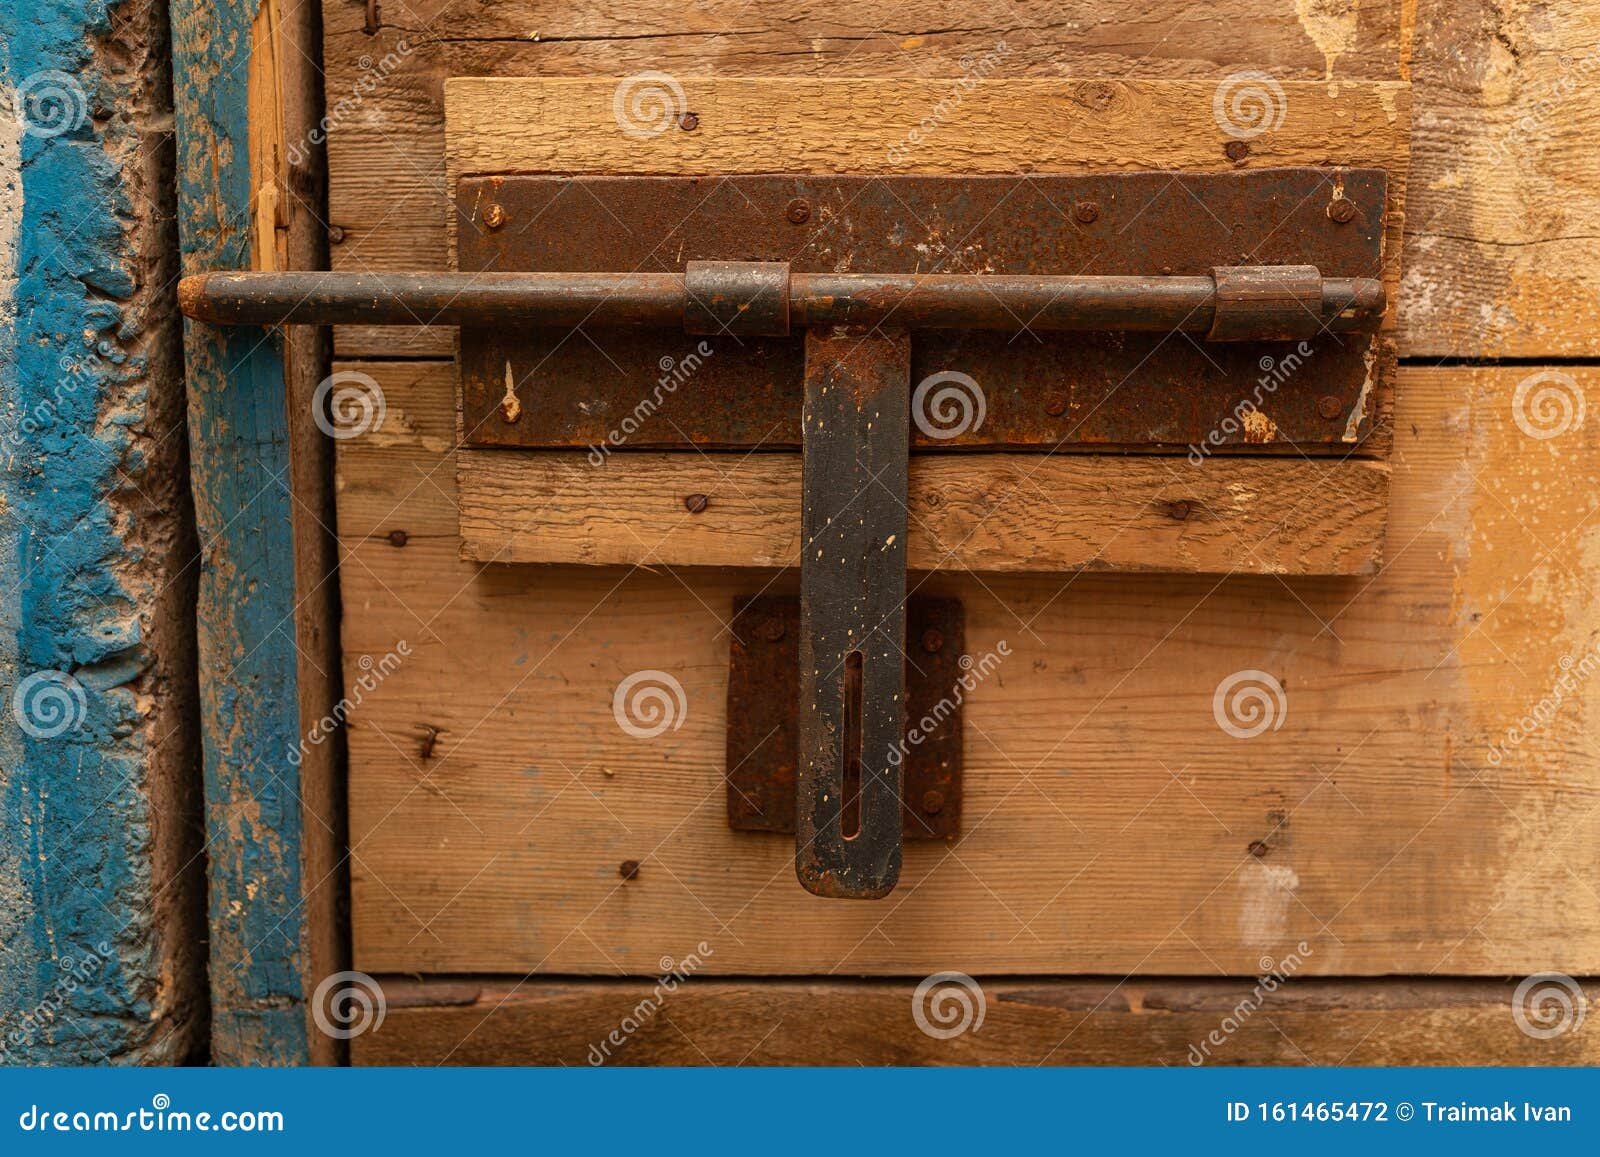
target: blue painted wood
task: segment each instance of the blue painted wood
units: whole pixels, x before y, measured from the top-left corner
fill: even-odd
[[[185,334],[193,487],[203,566],[198,610],[200,680],[209,857],[213,1061],[223,1064],[300,1064],[309,1060],[303,984],[301,845],[302,817],[298,766],[289,759],[300,745],[288,431],[282,357],[275,337],[259,329],[218,329],[189,322]],[[250,190],[247,83],[255,0],[173,0],[175,101],[178,144],[179,220],[184,272],[250,268]]]
[[[173,382],[149,382],[146,349],[161,349],[160,318],[153,320],[128,229],[148,228],[154,207],[137,200],[127,173],[130,122],[94,119],[97,108],[132,110],[138,71],[103,69],[94,45],[111,34],[115,0],[60,0],[50,4],[0,3],[0,717],[0,1061],[11,1063],[171,1062],[187,1056],[186,1016],[184,985],[199,978],[173,973],[171,910],[159,900],[174,881],[155,878],[158,817],[151,815],[151,779],[173,765],[159,761],[151,726],[166,698],[146,681],[155,660],[141,624],[159,593],[138,564],[143,544],[171,529],[152,526],[118,496],[149,481],[150,388],[172,389]]]

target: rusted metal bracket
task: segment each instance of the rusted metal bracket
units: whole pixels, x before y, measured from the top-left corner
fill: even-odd
[[[799,661],[800,603],[796,597],[764,596],[736,600],[731,632],[727,710],[726,785],[728,825],[733,831],[795,835],[800,693]],[[964,610],[960,599],[913,595],[906,602],[905,690],[905,731],[890,760],[901,769],[902,833],[906,840],[954,839],[961,827],[963,766],[963,708],[973,660],[965,656]]]
[[[462,324],[463,437],[468,446],[555,447],[599,444],[646,402],[647,432],[632,431],[628,446],[803,446],[804,464],[794,815],[797,876],[812,893],[861,899],[886,895],[900,874],[904,809],[899,747],[905,740],[905,564],[907,457],[911,447],[1185,447],[1346,453],[1372,429],[1371,391],[1386,294],[1380,279],[1387,179],[1379,170],[1290,170],[1004,177],[463,178],[457,193],[470,218],[459,239],[461,274],[204,274],[179,286],[184,313],[214,323]],[[951,376],[964,382],[977,417],[952,431],[922,395]],[[1262,377],[1291,340],[1296,365],[1314,361],[1314,390]],[[684,354],[685,336],[698,338],[693,385],[659,376]],[[1271,394],[1271,419],[1236,421],[1241,403]]]

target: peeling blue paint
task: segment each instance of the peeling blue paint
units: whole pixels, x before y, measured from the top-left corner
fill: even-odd
[[[302,808],[297,767],[288,758],[300,745],[288,432],[282,359],[272,337],[257,329],[217,329],[190,322],[185,337],[193,484],[204,562],[198,611],[210,890],[212,1050],[217,1063],[300,1064],[309,1058],[304,1004],[301,854]],[[249,230],[248,65],[255,0],[173,0],[175,99],[178,132],[179,216],[184,272],[250,268]]]
[[[104,79],[96,73],[90,38],[109,32],[110,0],[58,0],[54,3],[0,5],[0,88],[6,95],[10,164],[0,164],[0,217],[9,212],[10,243],[0,243],[0,681],[0,1044],[4,1059],[29,1063],[101,1063],[126,1057],[151,1038],[152,998],[162,981],[151,924],[150,822],[139,702],[128,685],[146,666],[136,613],[143,592],[126,590],[116,564],[131,550],[110,499],[131,472],[129,424],[140,419],[136,407],[102,422],[107,391],[144,374],[143,360],[129,349],[140,324],[122,305],[137,289],[122,224],[130,210],[125,188],[90,114]]]

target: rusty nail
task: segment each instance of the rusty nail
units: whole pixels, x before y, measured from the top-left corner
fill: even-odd
[[[1243,160],[1249,155],[1250,149],[1248,142],[1241,140],[1231,140],[1225,146],[1225,153],[1229,160],[1237,163]]]
[[[431,758],[434,752],[438,737],[441,732],[436,726],[425,724],[418,724],[424,734],[421,741],[419,754],[421,759],[425,761]]]
[[[1270,846],[1266,842],[1259,840],[1249,842],[1248,850],[1251,855],[1258,858],[1266,856],[1270,850]]]
[[[497,230],[506,224],[507,215],[503,206],[497,203],[491,203],[484,211],[484,223],[490,230]]]
[[[702,513],[708,506],[709,502],[708,495],[696,493],[685,496],[683,503],[686,509],[693,514]]]
[[[1343,412],[1343,403],[1339,397],[1332,395],[1324,395],[1317,401],[1317,410],[1323,418],[1331,420],[1338,418]]]
[[[1077,221],[1086,224],[1091,223],[1098,219],[1100,212],[1100,208],[1096,202],[1090,201],[1081,201],[1076,204],[1074,214]]]
[[[1182,521],[1187,519],[1192,511],[1191,503],[1187,500],[1177,500],[1168,504],[1167,509],[1169,516],[1176,520]]]
[[[698,127],[699,119],[696,113],[689,111],[682,114],[679,119],[679,126],[683,131],[692,132]]]
[[[1046,402],[1045,411],[1049,416],[1058,417],[1065,413],[1067,406],[1066,398],[1061,395],[1051,395]]]
[[[803,224],[810,218],[810,207],[808,201],[802,198],[796,198],[788,203],[785,213],[787,220],[794,224]]]
[[[618,872],[622,879],[627,880],[633,880],[639,875],[640,865],[638,861],[629,859],[624,861],[619,865]]]
[[[1346,223],[1352,220],[1356,213],[1356,205],[1350,200],[1342,196],[1333,200],[1329,205],[1327,211],[1328,216],[1336,223]]]
[[[343,227],[336,225],[330,225],[328,229],[328,239],[330,243],[335,245],[344,243],[346,237],[346,232]]]
[[[375,35],[381,28],[381,15],[378,0],[366,0],[364,27],[365,34],[369,36]]]
[[[408,534],[403,530],[398,529],[390,531],[387,538],[390,545],[397,548],[404,547],[408,541]]]
[[[936,814],[942,809],[945,799],[943,793],[937,790],[929,790],[922,796],[922,806],[925,811]]]
[[[944,640],[942,634],[937,629],[929,628],[923,633],[921,642],[924,649],[931,653],[937,652],[942,648]]]
[[[776,642],[782,639],[787,631],[782,619],[778,617],[772,617],[764,622],[759,632],[768,642]]]

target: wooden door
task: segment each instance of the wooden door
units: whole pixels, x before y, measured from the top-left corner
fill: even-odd
[[[1600,947],[1590,670],[1598,663],[1587,546],[1600,453],[1580,414],[1592,371],[1539,360],[1589,355],[1596,287],[1565,260],[1597,203],[1566,186],[1591,99],[1528,131],[1515,115],[1591,20],[1574,9],[1507,33],[1526,48],[1511,65],[1459,30],[1472,6],[1148,6],[1136,16],[1046,5],[863,7],[770,5],[382,4],[325,0],[334,268],[449,268],[455,231],[474,218],[451,194],[462,172],[874,171],[911,128],[926,129],[911,165],[927,171],[1379,163],[1405,187],[1392,220],[1398,372],[1387,462],[1248,462],[1195,479],[1172,464],[1107,456],[1073,461],[1049,488],[1003,473],[954,485],[984,507],[1022,511],[988,549],[1002,559],[1047,509],[1094,544],[1033,574],[955,565],[935,571],[924,589],[965,601],[969,653],[1010,652],[966,704],[966,827],[957,842],[910,848],[901,888],[878,904],[832,904],[794,886],[789,842],[729,832],[721,797],[729,621],[735,597],[794,580],[732,546],[768,522],[779,459],[652,461],[597,490],[580,454],[545,454],[506,481],[459,446],[452,332],[341,329],[337,370],[372,381],[383,401],[382,425],[340,443],[337,472],[345,683],[364,689],[349,722],[354,967],[378,978],[389,1003],[383,1026],[353,1042],[358,1063],[1264,1063],[1593,1062],[1584,1036],[1520,1031],[1517,979],[1594,974]],[[612,117],[620,80],[648,71],[669,77],[694,135],[638,149]],[[660,734],[619,726],[617,689],[638,672],[664,673],[680,694]],[[1242,73],[1267,99],[1271,131],[1230,135],[1215,110]],[[1239,673],[1265,677],[1270,725],[1229,726],[1218,696]],[[954,1036],[927,1017],[953,973],[968,1023]],[[1368,534],[1373,477],[1381,478],[1382,556]],[[1173,518],[1199,484],[1214,519]],[[683,495],[726,495],[692,526]],[[783,109],[783,132],[748,111]]]

